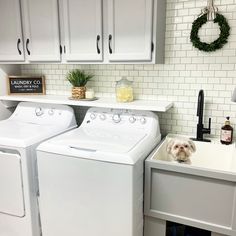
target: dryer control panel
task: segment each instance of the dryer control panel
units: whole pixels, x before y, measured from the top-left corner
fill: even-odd
[[[147,132],[156,132],[160,134],[159,120],[157,115],[155,113],[147,111],[130,110],[124,109],[120,109],[98,108],[90,108],[87,112],[83,122],[81,126],[93,127],[103,129],[112,129],[112,130],[116,129],[126,131],[128,132],[133,130],[138,131],[136,130],[141,130]]]
[[[65,105],[51,104],[46,104],[27,102],[22,102],[20,103],[19,103],[15,111],[9,119],[16,121],[27,123],[30,123],[42,125],[54,125],[67,126],[71,124],[76,127],[76,123],[73,109],[70,107]]]

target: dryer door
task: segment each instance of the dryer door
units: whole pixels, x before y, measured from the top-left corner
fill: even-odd
[[[22,217],[25,215],[24,203],[23,190],[22,173],[21,166],[21,159],[20,155],[16,154],[6,153],[0,152],[0,213],[10,214],[15,216]]]

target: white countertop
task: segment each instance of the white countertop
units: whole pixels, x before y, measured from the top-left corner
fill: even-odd
[[[99,98],[98,100],[92,101],[87,101],[79,100],[81,101],[70,100],[67,96],[47,95],[13,95],[9,96],[0,96],[0,100],[4,102],[9,101],[27,101],[39,103],[62,104],[75,106],[98,107],[121,109],[146,110],[149,111],[167,112],[173,105],[172,102],[165,101],[149,100],[134,100],[133,102],[125,103],[120,103],[116,102],[115,98]]]

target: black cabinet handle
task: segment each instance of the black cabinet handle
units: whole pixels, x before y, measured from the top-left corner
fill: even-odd
[[[101,37],[99,36],[101,35],[97,35],[96,42],[97,49],[97,53],[100,54],[101,52],[99,46],[99,42]]]
[[[111,42],[112,40],[112,35],[109,35],[109,53],[112,54]]]
[[[31,54],[28,48],[28,47],[30,40],[28,38],[26,41],[26,49],[29,56]]]
[[[21,42],[21,40],[22,39],[18,38],[17,43],[17,48],[19,55],[22,55],[22,53],[19,47]]]

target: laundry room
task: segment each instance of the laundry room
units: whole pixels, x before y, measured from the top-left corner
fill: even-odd
[[[236,0],[26,0],[0,0],[0,186],[2,190],[0,196],[0,236],[74,236],[78,235],[93,236],[236,236],[236,230],[236,62]]]

